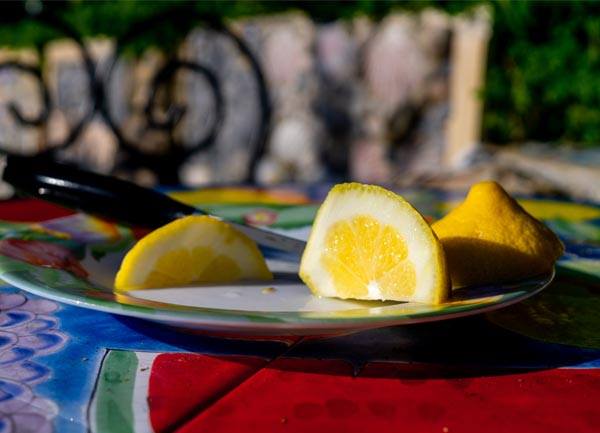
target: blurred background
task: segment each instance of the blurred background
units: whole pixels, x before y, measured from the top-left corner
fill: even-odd
[[[38,155],[75,162],[85,168],[126,178],[145,185],[181,185],[187,187],[241,183],[274,184],[336,182],[349,179],[400,187],[423,186],[461,190],[480,179],[497,179],[512,192],[562,195],[585,200],[600,200],[600,5],[591,2],[461,1],[430,1],[408,2],[363,0],[338,2],[266,1],[151,2],[135,0],[103,2],[52,2],[30,1],[0,4],[0,152]],[[10,187],[1,185],[1,196],[11,196]]]

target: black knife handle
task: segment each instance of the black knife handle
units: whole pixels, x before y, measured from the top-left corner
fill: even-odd
[[[156,228],[180,217],[198,212],[195,208],[174,200],[159,192],[119,179],[82,170],[70,165],[50,161],[46,158],[28,157],[11,155],[7,156],[3,179],[14,187],[17,191],[89,213],[116,220],[122,223],[151,228]]]

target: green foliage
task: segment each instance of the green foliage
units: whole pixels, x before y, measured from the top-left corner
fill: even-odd
[[[529,140],[572,142],[593,145],[600,143],[600,4],[583,1],[558,2],[487,0],[494,13],[494,26],[490,49],[486,85],[481,94],[485,100],[484,139],[489,142],[502,143]],[[428,0],[418,1],[370,0],[326,1],[206,0],[197,2],[132,0],[39,2],[29,0],[21,3],[4,3],[0,8],[0,46],[34,46],[41,48],[46,42],[63,35],[50,26],[40,25],[40,17],[53,14],[68,23],[82,37],[104,35],[116,37],[121,40],[131,32],[136,36],[126,40],[124,49],[137,54],[150,45],[171,51],[197,22],[197,16],[216,20],[279,12],[292,9],[303,11],[317,21],[329,21],[363,14],[378,19],[395,10],[418,10],[428,7],[442,8],[450,13],[462,12],[482,2],[459,0],[448,1]],[[144,27],[136,26],[141,22],[152,22]]]
[[[296,10],[302,11],[317,21],[327,21],[342,18],[348,18],[361,14],[378,19],[395,10],[418,10],[427,7],[440,7],[452,13],[463,10],[475,4],[471,1],[456,0],[440,3],[434,0],[410,1],[382,0],[311,1],[289,0],[285,1],[259,0],[213,0],[191,1],[106,0],[86,1],[82,0],[54,1],[27,0],[23,2],[10,2],[0,7],[0,45],[21,46],[39,46],[61,34],[39,24],[44,16],[54,15],[67,23],[82,36],[110,35],[119,38],[127,34],[136,24],[152,18],[158,18],[159,28],[145,28],[147,34],[139,37],[148,44],[160,47],[170,46],[172,35],[162,35],[162,30],[171,27],[180,39],[197,21],[193,20],[194,14],[208,18],[226,19]],[[172,19],[160,20],[166,14]],[[152,34],[161,34],[153,38]]]
[[[586,145],[596,145],[600,143],[600,8],[598,4],[580,1],[566,2],[524,2],[496,1],[492,3],[495,12],[494,31],[490,49],[486,88],[483,93],[485,101],[484,130],[486,140],[497,143],[528,140],[574,142]]]

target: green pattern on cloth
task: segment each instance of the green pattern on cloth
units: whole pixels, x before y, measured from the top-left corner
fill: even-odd
[[[98,378],[96,405],[96,413],[101,415],[96,418],[96,432],[101,433],[133,433],[134,419],[133,409],[131,405],[133,398],[135,379],[138,362],[135,353],[124,351],[110,351],[104,361],[102,369]]]

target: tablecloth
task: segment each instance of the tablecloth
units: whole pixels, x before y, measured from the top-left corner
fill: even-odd
[[[522,204],[559,234],[567,249],[558,266],[556,280],[538,296],[493,313],[435,323],[384,328],[343,335],[323,337],[246,337],[179,330],[43,299],[6,284],[0,289],[0,432],[231,432],[236,431],[329,432],[564,432],[597,432],[600,424],[600,207],[593,204],[525,197]],[[291,231],[306,229],[327,186],[265,190],[245,188],[221,188],[175,193],[176,197],[224,217]],[[16,200],[0,203],[1,221],[41,221],[70,214],[68,210],[36,200]],[[415,190],[402,193],[432,220],[442,215],[462,197],[434,191]],[[3,238],[25,226],[0,223]]]

